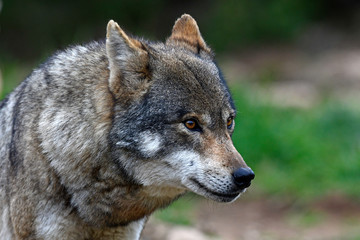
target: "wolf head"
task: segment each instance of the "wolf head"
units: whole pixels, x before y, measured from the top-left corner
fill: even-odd
[[[108,22],[106,48],[110,71],[109,88],[115,100],[113,124],[110,134],[110,140],[113,159],[130,182],[146,186],[162,187],[182,191],[189,190],[214,200],[226,202],[233,201],[249,186],[254,174],[244,161],[233,145],[231,138],[235,125],[236,111],[228,89],[219,69],[214,61],[212,52],[203,39],[195,21],[191,16],[185,14],[175,22],[171,35],[165,43],[156,43],[130,37],[113,21]]]

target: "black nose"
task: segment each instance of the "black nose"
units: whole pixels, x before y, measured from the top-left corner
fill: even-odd
[[[251,179],[252,181],[255,177],[255,175],[253,171],[249,168],[238,168],[233,174],[234,179],[237,186],[241,188],[246,188],[250,186],[251,184]]]

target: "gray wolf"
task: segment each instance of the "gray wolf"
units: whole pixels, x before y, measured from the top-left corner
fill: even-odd
[[[232,202],[249,186],[254,174],[234,147],[231,139],[236,111],[228,89],[219,69],[214,60],[214,55],[201,36],[196,21],[190,16],[185,14],[175,22],[172,33],[165,43],[153,42],[127,35],[113,20],[108,23],[106,41],[71,47],[52,56],[38,68],[0,103],[0,239],[138,239],[148,217],[157,209],[165,207],[188,191],[193,192],[212,200],[223,202]]]

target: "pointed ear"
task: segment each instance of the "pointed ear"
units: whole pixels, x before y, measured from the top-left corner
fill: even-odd
[[[202,50],[208,53],[211,53],[211,50],[206,44],[202,37],[197,24],[195,20],[191,16],[187,14],[183,14],[175,23],[173,27],[171,36],[167,40],[166,44],[171,45],[171,44],[175,45],[179,45],[184,47],[194,52],[194,53],[198,53]]]
[[[149,56],[143,44],[139,41],[130,37],[121,29],[117,23],[112,20],[110,20],[107,26],[106,53],[108,57],[110,73],[109,82],[109,88],[116,98],[125,98],[123,99],[131,98],[146,91],[148,84],[150,75],[149,70]]]

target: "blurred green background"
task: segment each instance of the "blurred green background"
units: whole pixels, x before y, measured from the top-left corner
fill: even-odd
[[[165,40],[170,33],[174,21],[184,13],[189,13],[196,19],[204,38],[216,53],[219,63],[228,79],[239,113],[236,122],[236,131],[233,138],[236,147],[257,174],[248,194],[251,200],[274,198],[290,202],[291,210],[302,209],[324,199],[341,198],[358,206],[360,197],[360,39],[360,2],[355,0],[230,0],[226,1],[214,0],[193,1],[137,0],[92,0],[86,1],[2,0],[0,16],[0,64],[2,84],[1,99],[29,74],[31,70],[57,50],[63,49],[69,45],[104,39],[106,23],[111,19],[117,21],[127,32],[154,40]],[[191,225],[194,200],[185,202],[180,201],[167,211],[156,216],[166,222]],[[351,237],[343,235],[341,239],[359,239],[360,233]]]

